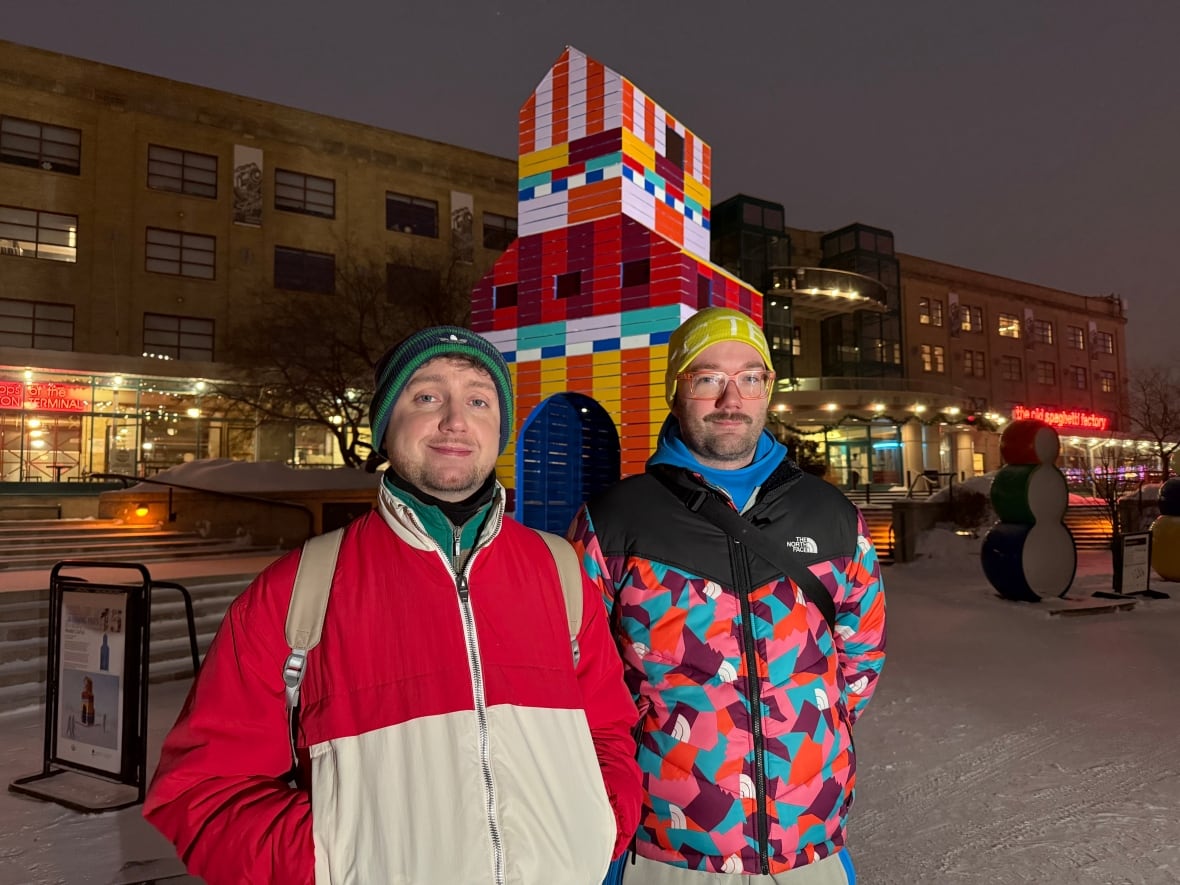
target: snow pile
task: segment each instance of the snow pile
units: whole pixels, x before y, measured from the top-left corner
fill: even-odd
[[[247,462],[228,459],[205,459],[177,465],[161,472],[151,478],[164,482],[212,491],[222,491],[249,494],[298,490],[316,491],[329,490],[371,489],[376,487],[380,475],[349,468],[297,470],[278,462]],[[127,492],[164,488],[153,483],[144,483],[116,491]]]
[[[952,496],[964,491],[975,492],[982,494],[990,499],[990,492],[995,472],[972,477],[944,486],[924,500],[933,503],[941,503],[950,500]]]
[[[915,555],[920,559],[953,559],[959,562],[968,557],[979,556],[982,539],[975,533],[957,531],[952,528],[948,528],[946,523],[940,523],[937,527],[921,532],[915,543]]]

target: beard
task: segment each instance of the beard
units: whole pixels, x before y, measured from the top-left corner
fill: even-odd
[[[699,420],[693,421],[680,420],[681,435],[689,449],[694,452],[703,463],[721,467],[737,469],[751,462],[765,424],[744,413],[713,412]],[[745,424],[745,428],[720,430],[712,426],[721,421],[738,421]]]

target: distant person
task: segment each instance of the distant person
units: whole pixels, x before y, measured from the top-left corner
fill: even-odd
[[[855,879],[844,836],[857,770],[851,728],[874,692],[885,658],[885,602],[876,552],[863,517],[836,487],[799,469],[764,426],[774,375],[763,331],[737,311],[712,308],[696,313],[674,332],[669,342],[666,395],[670,410],[644,474],[630,477],[585,505],[569,530],[589,572],[600,584],[642,721],[638,755],[646,795],[632,862],[625,864],[624,885],[704,885],[710,883],[846,885]]]
[[[320,643],[308,655],[297,729],[297,787],[285,781],[293,763],[282,673],[289,650],[283,629],[300,554],[293,552],[267,568],[230,607],[163,751],[144,806],[144,816],[173,842],[189,870],[213,885],[224,883],[422,883],[600,883],[611,857],[621,855],[637,826],[641,794],[631,733],[636,719],[597,587],[582,574],[583,611],[575,665],[565,603],[553,558],[541,536],[508,518],[494,466],[510,435],[513,400],[508,367],[492,344],[467,329],[443,326],[415,333],[389,352],[378,365],[370,421],[380,452],[389,458],[376,510],[350,523],[343,537]]]
[[[850,487],[852,491],[856,491],[858,488],[860,480],[860,474],[856,469],[852,469],[850,473]]]

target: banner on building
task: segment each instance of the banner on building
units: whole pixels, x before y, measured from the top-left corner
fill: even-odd
[[[1034,344],[1034,312],[1032,308],[1024,308],[1023,333],[1026,348],[1032,348]]]
[[[948,315],[949,329],[951,337],[959,337],[961,332],[962,322],[962,313],[957,292],[952,291],[948,293]]]
[[[474,258],[473,199],[471,194],[452,191],[450,195],[452,252],[454,261],[471,264]]]
[[[233,222],[237,224],[255,227],[260,227],[262,222],[263,177],[263,153],[261,149],[243,145],[234,145],[233,203]]]

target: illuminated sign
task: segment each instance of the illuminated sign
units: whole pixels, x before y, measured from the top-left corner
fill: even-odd
[[[1110,430],[1110,418],[1105,415],[1077,409],[1057,409],[1049,407],[1035,407],[1015,406],[1012,410],[1012,420],[1039,420],[1054,427],[1071,428],[1099,431]]]
[[[0,409],[6,409],[57,412],[84,412],[89,410],[89,387],[70,386],[48,382],[29,383],[0,381]]]

